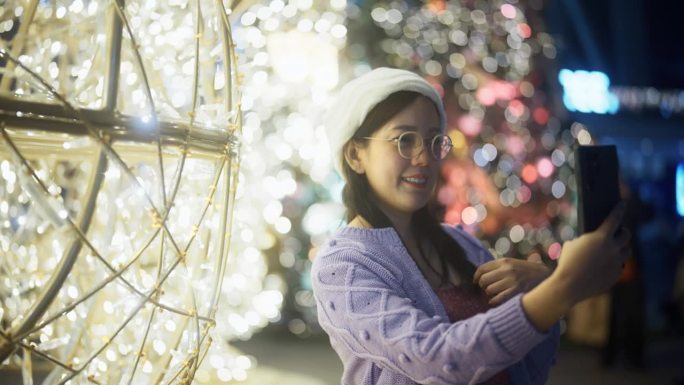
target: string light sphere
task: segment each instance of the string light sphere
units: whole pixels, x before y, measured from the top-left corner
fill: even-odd
[[[0,7],[0,134],[0,360],[5,368],[21,368],[24,384],[33,384],[33,371],[44,374],[46,384],[181,384],[245,378],[252,361],[227,346],[226,341],[238,334],[234,329],[216,327],[219,308],[222,319],[243,315],[254,307],[265,311],[249,313],[249,330],[278,315],[280,286],[265,281],[265,262],[243,245],[231,246],[242,124],[236,57],[228,13],[222,1],[206,2],[181,0],[135,2],[43,1],[10,1]],[[237,307],[235,298],[254,305]],[[249,280],[259,284],[241,285],[235,283]]]

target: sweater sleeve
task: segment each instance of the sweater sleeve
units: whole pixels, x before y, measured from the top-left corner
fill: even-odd
[[[431,316],[414,305],[410,296],[403,292],[399,278],[359,250],[339,248],[319,256],[314,263],[312,281],[318,307],[319,322],[335,343],[357,358],[371,360],[379,366],[402,374],[421,384],[475,384],[481,382],[523,358],[529,350],[546,338],[546,334],[540,333],[529,323],[523,312],[520,296],[484,313],[453,324],[439,316]]]
[[[550,367],[555,364],[556,356],[559,345],[560,337],[560,322],[557,322],[548,333],[546,338],[529,352],[521,363],[512,369],[518,371],[523,369],[525,373],[518,375],[526,379],[524,384],[545,384],[549,373]],[[471,250],[467,254],[472,263],[478,266],[494,259],[491,253],[474,237],[458,226],[443,225],[446,232],[456,240],[464,247]]]

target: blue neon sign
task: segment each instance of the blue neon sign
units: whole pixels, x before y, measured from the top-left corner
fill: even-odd
[[[564,90],[563,97],[563,101],[566,108],[571,111],[576,111],[584,113],[614,114],[618,111],[620,103],[616,95],[609,90],[610,84],[610,80],[606,74],[598,71],[586,71],[582,70],[572,71],[567,69],[563,69],[559,72],[558,79]]]
[[[679,215],[684,217],[684,162],[678,164],[676,172],[676,191],[675,189],[677,211]]]

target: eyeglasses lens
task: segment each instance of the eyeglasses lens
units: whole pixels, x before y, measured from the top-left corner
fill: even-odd
[[[397,142],[399,154],[406,159],[411,159],[416,156],[419,155],[423,148],[424,139],[416,132],[403,132],[398,138]],[[432,138],[430,150],[435,159],[441,160],[445,158],[451,150],[452,146],[450,138],[446,135],[439,134]]]
[[[446,135],[438,135],[433,138],[432,143],[432,153],[435,158],[440,160],[445,158],[451,150],[452,144],[450,138]]]

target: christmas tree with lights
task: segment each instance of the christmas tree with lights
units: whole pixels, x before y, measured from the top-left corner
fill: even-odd
[[[445,222],[463,225],[482,239],[496,256],[555,260],[559,255],[561,242],[574,237],[574,211],[570,203],[575,184],[572,168],[572,147],[578,135],[589,135],[582,127],[563,129],[550,92],[555,80],[553,61],[556,51],[552,38],[544,32],[541,17],[541,2],[489,1],[431,1],[426,3],[396,0],[348,5],[349,43],[346,51],[353,62],[350,69],[351,76],[379,66],[403,68],[421,74],[442,93],[448,116],[447,130],[454,144],[453,156],[443,163],[444,183],[437,197],[446,208]]]

